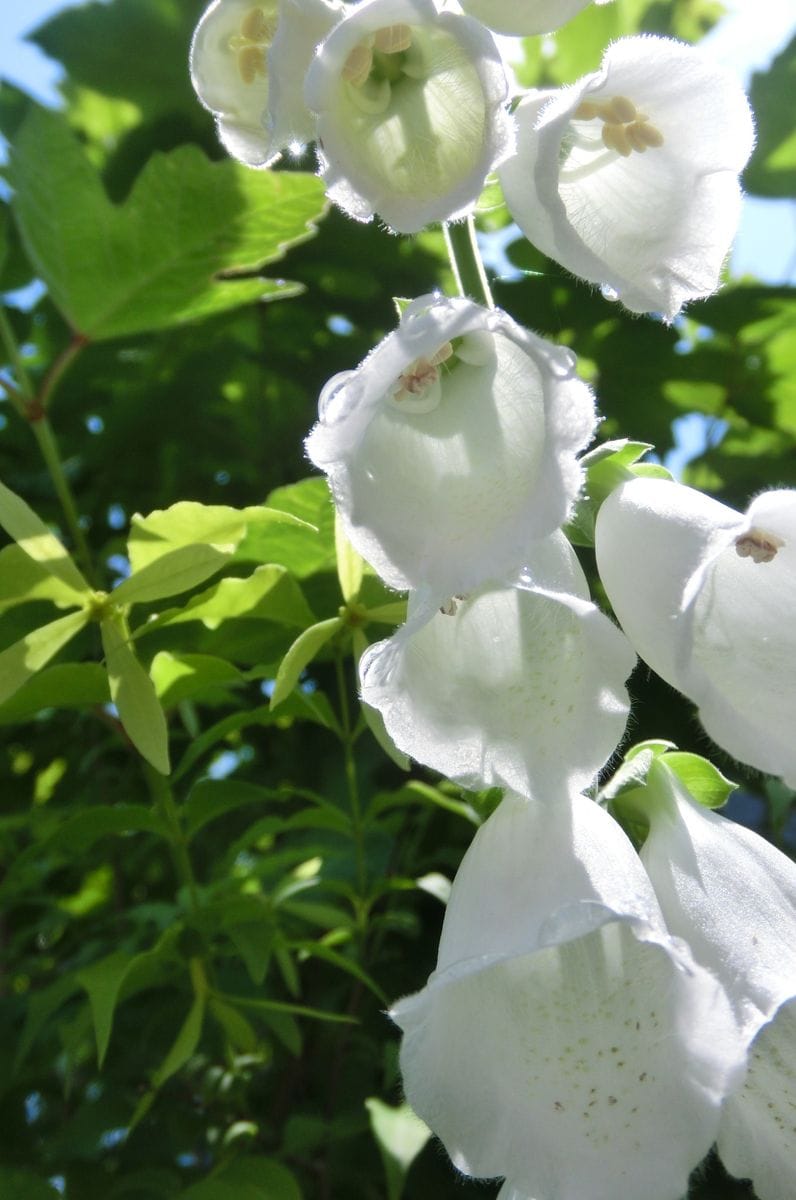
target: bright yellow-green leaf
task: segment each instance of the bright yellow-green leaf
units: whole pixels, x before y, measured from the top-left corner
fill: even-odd
[[[84,627],[87,622],[87,613],[83,610],[71,613],[33,631],[0,653],[0,703],[8,699]]]
[[[197,544],[178,547],[133,572],[113,593],[114,603],[123,604],[150,602],[175,595],[199,585],[222,568],[234,548],[224,549],[210,545]]]
[[[364,562],[347,537],[341,519],[336,511],[335,516],[335,542],[337,569],[338,577],[343,598],[347,604],[354,604],[359,597],[363,576]]]
[[[0,482],[0,524],[27,555],[42,566],[52,575],[57,577],[72,594],[77,593],[72,602],[77,605],[91,589],[64,547],[27,503]]]
[[[199,620],[209,629],[215,629],[226,620],[241,618],[269,620],[292,627],[310,624],[314,619],[299,586],[281,565],[268,565],[260,566],[247,579],[225,578],[206,591],[194,597],[181,609],[170,609],[136,630],[136,638],[163,626]]]
[[[74,588],[65,583],[63,579],[49,571],[23,551],[22,547],[14,543],[3,548],[0,552],[0,613],[17,605],[35,600],[48,600],[60,607],[74,607],[82,599],[76,593]]]
[[[320,650],[344,624],[338,616],[317,623],[304,630],[293,643],[279,666],[270,704],[272,711],[287,698],[297,684],[303,670],[314,658]]]
[[[170,772],[166,721],[151,679],[133,652],[124,622],[115,618],[101,621],[101,631],[112,700],[118,711],[120,721],[133,744],[139,752],[156,770],[165,775]]]
[[[431,1131],[406,1103],[393,1107],[374,1097],[366,1100],[365,1105],[368,1111],[372,1133],[379,1147],[384,1167],[388,1200],[401,1200],[407,1173],[412,1163],[431,1137]]]

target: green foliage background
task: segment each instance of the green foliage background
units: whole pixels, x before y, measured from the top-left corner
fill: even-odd
[[[384,734],[356,700],[354,658],[402,620],[403,607],[338,538],[324,481],[308,476],[301,446],[325,380],[357,363],[396,322],[391,298],[452,286],[439,231],[400,239],[328,212],[309,155],[274,172],[250,172],[225,158],[187,80],[187,45],[202,6],[192,0],[112,0],[63,11],[34,37],[67,71],[62,112],[46,112],[8,84],[0,87],[0,127],[12,148],[0,204],[0,290],[10,294],[4,316],[23,357],[0,376],[0,480],[62,537],[89,583],[75,582],[58,549],[4,491],[0,519],[10,536],[0,553],[0,652],[25,644],[0,660],[0,955],[0,1196],[78,1200],[300,1200],[455,1197],[462,1188],[439,1149],[401,1106],[396,1033],[384,1014],[390,1000],[420,987],[432,968],[447,887],[473,831],[498,797],[467,795],[383,750]],[[670,450],[673,420],[694,411],[717,422],[715,444],[687,467],[684,479],[741,508],[759,488],[796,482],[796,290],[737,279],[672,327],[631,317],[503,231],[509,217],[488,191],[479,223],[505,247],[512,271],[495,285],[497,301],[527,326],[575,349],[599,396],[602,439],[627,437]],[[523,84],[568,82],[596,65],[609,38],[641,28],[696,40],[719,15],[711,0],[620,0],[584,11],[547,45],[527,41]],[[758,195],[792,196],[796,179],[796,128],[789,96],[796,62],[795,42],[752,84],[760,134],[745,186]],[[641,667],[630,684],[636,701],[632,739],[668,737],[686,751],[707,749],[689,704]],[[767,806],[765,832],[781,839],[792,796],[711,752],[713,760]],[[28,657],[41,629],[74,613],[75,638],[35,675]],[[692,1181],[693,1198],[752,1196],[710,1160]],[[58,461],[76,500],[83,537],[69,529],[54,481]],[[35,305],[20,307],[14,294],[37,278],[46,285]],[[496,1186],[471,1184],[468,1195],[494,1196]],[[587,529],[581,552],[593,576]]]

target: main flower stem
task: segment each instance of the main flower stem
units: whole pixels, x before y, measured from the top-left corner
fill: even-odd
[[[463,221],[454,223],[444,222],[442,226],[449,258],[460,295],[472,299],[488,308],[495,306],[478,246],[474,219],[471,214]]]
[[[357,912],[357,922],[362,932],[365,896],[366,870],[362,829],[362,815],[355,758],[353,749],[354,737],[348,694],[348,688],[342,654],[338,651],[335,657],[335,663],[341,721],[345,774],[351,812],[358,891],[364,906]]]
[[[78,558],[90,583],[94,584],[90,551],[80,524],[77,510],[58,452],[52,428],[46,416],[29,422],[40,449],[65,516],[67,525],[73,540]]]

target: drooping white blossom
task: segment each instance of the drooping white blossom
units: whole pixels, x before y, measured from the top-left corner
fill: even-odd
[[[468,300],[426,295],[410,303],[397,327],[356,369],[330,379],[320,398],[319,419],[306,444],[311,461],[326,471],[348,538],[390,586],[400,589],[426,587],[443,599],[520,567],[534,542],[562,525],[581,484],[582,473],[575,456],[589,441],[596,421],[590,388],[576,376],[574,356],[522,329],[503,312],[485,309]]]
[[[368,220],[376,213],[397,232],[416,232],[431,222],[454,218],[472,210],[489,171],[511,151],[514,126],[504,107],[508,86],[500,54],[491,34],[477,22],[454,11],[439,11],[432,0],[367,0],[351,8],[322,45],[306,77],[306,104],[317,116],[319,163],[331,199],[357,220]]]
[[[507,1177],[500,1200],[674,1200],[686,1193],[688,1176],[715,1139],[722,1100],[742,1071],[743,1053],[727,998],[715,977],[694,962],[685,944],[668,935],[640,859],[617,824],[591,800],[562,793],[536,801],[508,795],[477,834],[460,867],[447,909],[436,969],[423,990],[396,1003],[390,1014],[404,1032],[401,1063],[406,1099],[443,1142],[456,1167],[471,1177]]]
[[[718,1149],[728,1169],[739,1177],[751,1177],[760,1200],[787,1200],[796,1194],[796,865],[770,843],[749,830],[697,804],[665,764],[665,758],[653,764],[644,808],[651,828],[640,853],[670,931],[687,941],[697,961],[720,980],[732,1005],[740,1030],[750,1045],[750,1069],[744,1081],[725,1101],[718,1137]]]
[[[561,27],[579,12],[588,6],[591,0],[522,0],[521,4],[513,0],[459,0],[464,11],[481,22],[492,31],[509,36],[529,36],[551,32]],[[596,0],[597,3],[606,3],[610,0]]]
[[[407,624],[390,639],[371,646],[360,662],[362,700],[381,712],[388,732],[398,748],[418,761],[470,787],[506,786],[524,795],[542,794],[565,786],[577,791],[589,786],[622,737],[629,709],[624,683],[636,659],[623,634],[589,601],[586,579],[568,542],[559,532],[535,547],[530,571],[511,586],[489,584],[464,597],[454,597],[437,610],[413,594]]]
[[[671,321],[686,301],[713,293],[739,219],[741,197],[738,176],[750,154],[755,136],[746,96],[733,76],[690,46],[662,37],[639,36],[620,39],[608,47],[600,69],[563,90],[530,93],[517,108],[518,150],[502,167],[499,175],[510,212],[530,241],[577,276],[607,289],[633,312],[658,312]]]
[[[738,759],[796,785],[796,740],[793,735],[793,716],[796,711],[796,624],[793,619],[796,596],[796,490],[762,492],[743,515],[695,490],[666,480],[640,479],[623,484],[604,502],[597,519],[596,548],[599,573],[618,619],[639,655],[663,678],[698,704],[701,724],[716,743]]]
[[[267,167],[290,143],[310,140],[314,135],[314,121],[303,100],[303,80],[316,47],[339,18],[342,9],[337,0],[215,0],[204,12],[194,33],[190,54],[191,80],[200,100],[215,116],[219,139],[231,155],[250,166]]]

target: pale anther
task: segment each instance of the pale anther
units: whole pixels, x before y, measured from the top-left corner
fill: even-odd
[[[246,13],[241,22],[238,33],[230,37],[228,46],[236,55],[236,63],[241,80],[247,85],[253,83],[257,77],[264,77],[266,73],[265,52],[275,35],[277,21],[268,17],[265,10],[261,8],[253,8]]]
[[[237,65],[240,76],[244,84],[252,84],[257,77],[266,75],[265,56],[262,48],[255,45],[249,45],[239,50],[237,54]]]
[[[372,39],[367,39],[357,44],[349,54],[343,67],[342,74],[343,79],[350,83],[355,87],[362,87],[369,77],[373,62]]]
[[[385,54],[394,54],[408,50],[412,43],[412,34],[410,26],[403,24],[395,24],[378,29],[374,36],[375,49]]]
[[[659,130],[648,122],[647,114],[638,110],[631,100],[623,96],[616,96],[606,101],[591,99],[582,101],[573,115],[573,120],[588,121],[599,119],[604,123],[601,133],[603,145],[627,158],[635,151],[642,153],[647,149],[663,145],[664,139]]]
[[[260,8],[252,8],[244,17],[240,26],[240,36],[248,42],[259,43],[269,42],[273,35],[273,31],[264,10]]]
[[[773,534],[754,528],[736,539],[735,546],[737,554],[742,558],[751,557],[754,563],[766,563],[771,561],[775,558],[779,548],[785,545],[784,540]]]

